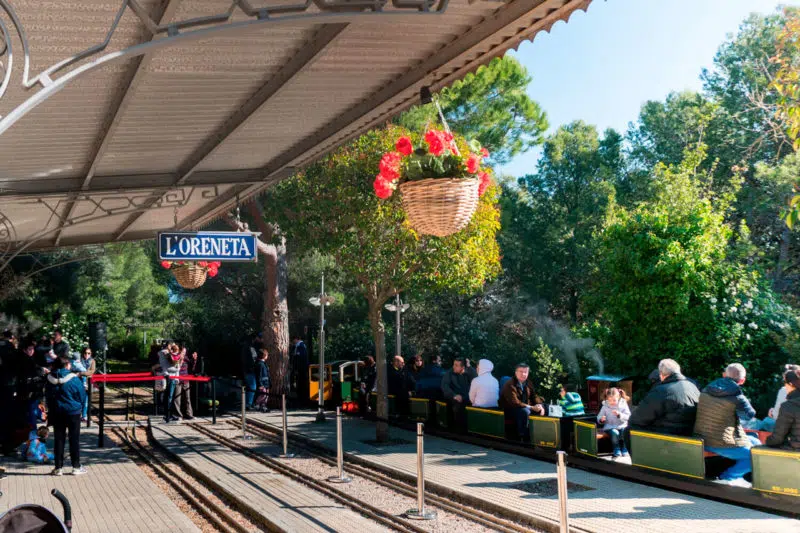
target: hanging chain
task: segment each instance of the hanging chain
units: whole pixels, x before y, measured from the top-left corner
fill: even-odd
[[[433,96],[433,102],[436,107],[440,119],[447,133],[452,134],[452,133],[439,103],[437,96]],[[459,156],[461,155],[456,143],[455,140],[451,141],[451,145],[455,153],[455,155]]]
[[[235,216],[237,228],[241,228],[240,209],[240,197],[238,192],[236,195],[236,205]]]
[[[176,231],[178,228],[178,208],[176,205],[174,208],[174,227]]]

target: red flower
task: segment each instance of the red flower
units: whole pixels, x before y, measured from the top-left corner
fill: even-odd
[[[161,262],[161,266],[166,269],[170,269],[172,264],[170,261],[165,260]]]
[[[411,141],[409,137],[404,136],[397,140],[396,146],[396,150],[400,153],[407,156],[411,155],[413,151],[413,146]]]
[[[488,172],[482,172],[479,176],[479,195],[482,196],[485,192],[491,182]]]
[[[208,263],[209,267],[220,268],[221,266],[221,262],[219,261],[216,261]]]
[[[209,266],[209,263],[205,261],[200,261],[196,264],[199,266],[204,268]]]
[[[392,194],[394,189],[393,185],[391,181],[386,179],[383,175],[379,174],[375,179],[373,185],[374,190],[376,195],[381,199],[385,199],[389,198]]]
[[[445,148],[444,140],[440,132],[436,130],[429,130],[425,136],[425,140],[428,144],[430,153],[435,156],[441,156]]]
[[[470,155],[466,163],[467,168],[468,172],[472,174],[476,174],[479,170],[480,160],[478,156],[474,154],[470,154]]]
[[[384,177],[390,181],[393,181],[399,178],[400,166],[402,158],[402,154],[398,152],[389,152],[384,154],[379,164],[380,172]]]
[[[217,268],[213,267],[208,269],[207,273],[210,278],[213,278],[217,276],[218,272]]]
[[[484,147],[482,147],[481,150],[481,154],[483,158],[485,158],[489,157],[489,153],[487,149]]]

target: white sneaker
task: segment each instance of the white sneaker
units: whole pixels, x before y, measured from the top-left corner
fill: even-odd
[[[71,475],[82,475],[88,473],[87,469],[85,467],[81,466],[77,468],[73,468]]]
[[[742,478],[738,478],[736,479],[728,481],[731,486],[746,488],[752,488],[752,484],[744,479]]]
[[[62,476],[63,474],[63,470],[60,468],[55,468],[51,473],[52,476]]]

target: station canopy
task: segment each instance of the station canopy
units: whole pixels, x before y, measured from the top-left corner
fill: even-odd
[[[200,229],[235,206],[357,136],[419,102],[421,87],[438,91],[588,5],[588,0],[93,0],[0,0],[0,254],[90,244],[154,238],[158,231]]]

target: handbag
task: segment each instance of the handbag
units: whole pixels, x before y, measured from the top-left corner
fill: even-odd
[[[166,381],[165,377],[155,381],[155,390],[159,392],[162,392],[166,390]]]

